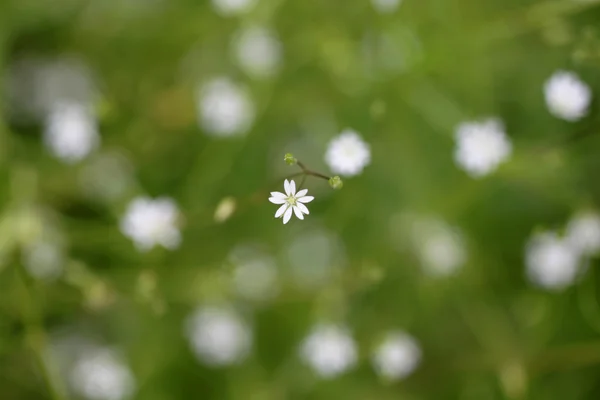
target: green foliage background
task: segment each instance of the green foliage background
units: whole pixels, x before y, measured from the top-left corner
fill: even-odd
[[[573,69],[597,94],[600,87],[598,25],[600,10],[595,1],[471,0],[406,1],[391,15],[378,15],[368,1],[308,1],[260,0],[255,10],[241,17],[221,18],[207,1],[153,1],[5,0],[0,3],[0,67],[5,73],[20,56],[58,57],[72,54],[85,61],[97,78],[102,96],[98,104],[103,152],[117,151],[130,159],[134,180],[121,200],[107,203],[83,193],[79,175],[90,159],[71,167],[56,160],[44,149],[37,121],[12,121],[9,101],[4,101],[0,135],[0,251],[0,399],[52,399],[43,371],[50,333],[67,325],[122,347],[139,384],[135,399],[596,399],[600,397],[600,310],[597,297],[597,264],[594,260],[581,283],[561,293],[548,293],[532,287],[524,277],[524,244],[536,228],[560,228],[579,208],[599,206],[600,142],[597,101],[583,121],[569,124],[551,116],[544,105],[543,82],[557,69]],[[281,190],[280,178],[297,170],[283,164],[283,154],[289,151],[314,169],[328,173],[322,158],[329,140],[347,126],[356,129],[372,147],[372,162],[359,177],[346,179],[343,191],[331,191],[325,182],[309,180],[307,187],[316,197],[309,218],[284,226],[272,217],[276,208],[266,200],[268,190]],[[196,361],[183,333],[183,321],[196,305],[224,301],[235,303],[254,326],[254,352],[243,365],[225,369],[208,369]],[[469,262],[452,278],[436,280],[423,276],[415,256],[398,248],[393,235],[393,218],[403,211],[436,215],[461,228],[468,240]],[[197,124],[195,99],[198,82],[223,74],[248,85],[259,112],[252,130],[246,137],[220,140],[204,134]],[[141,254],[119,230],[118,221],[131,197],[144,194],[173,196],[183,213],[183,243],[176,252],[157,249]],[[475,181],[453,165],[453,132],[458,122],[499,115],[515,147],[511,160],[489,177]],[[360,347],[360,365],[336,380],[321,381],[297,359],[297,346],[314,322],[325,319],[348,324]],[[230,288],[228,255],[237,244],[259,243],[276,258],[284,280],[280,295],[270,304],[257,306],[238,300]],[[229,43],[238,28],[254,23],[270,25],[279,35],[284,49],[284,67],[274,79],[251,81],[232,63]],[[69,257],[63,278],[51,283],[36,281],[23,273],[20,254],[23,244],[41,222],[39,210],[52,210],[52,219],[65,232]],[[289,243],[317,229],[323,230],[340,242],[334,278],[318,290],[298,289],[289,273]],[[414,375],[394,385],[382,384],[368,364],[371,346],[389,329],[405,329],[421,342],[424,360]],[[221,225],[213,220],[214,209],[226,195],[237,199],[236,213]],[[379,34],[389,35],[388,46],[376,41]]]

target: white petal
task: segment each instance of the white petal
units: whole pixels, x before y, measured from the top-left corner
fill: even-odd
[[[287,197],[284,193],[278,192],[272,192],[270,193],[272,197],[286,198]]]
[[[312,196],[303,196],[305,197],[298,198],[297,201],[299,202],[306,203],[310,202],[315,198]]]
[[[285,198],[275,197],[270,197],[269,200],[271,203],[276,204],[282,204],[286,203],[286,199]]]
[[[286,224],[288,223],[292,215],[292,207],[288,207],[284,214],[283,219],[283,223]]]
[[[301,190],[296,193],[296,197],[302,197],[306,195],[308,191],[307,189],[303,189]]]
[[[296,191],[296,185],[294,180],[291,180],[290,183],[290,193],[291,191],[290,195],[295,195]]]
[[[309,214],[309,210],[308,209],[304,204],[297,202],[296,205],[300,210],[303,213],[308,215]]]
[[[298,207],[293,207],[294,214],[295,214],[298,219],[303,220],[304,218],[304,217],[301,211]]]
[[[275,214],[275,218],[277,218],[281,217],[281,216],[287,208],[288,206],[288,204],[284,204],[277,210]]]
[[[289,197],[290,194],[290,184],[288,180],[286,179],[284,182],[284,186],[285,192]]]

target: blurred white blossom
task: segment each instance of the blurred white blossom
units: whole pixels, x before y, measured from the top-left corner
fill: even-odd
[[[237,62],[246,74],[253,78],[267,78],[273,76],[278,70],[280,66],[282,58],[282,45],[275,33],[265,28],[256,26],[243,29],[233,43],[233,50],[234,56]]]
[[[340,326],[323,324],[315,326],[300,346],[300,357],[306,363],[319,375],[323,378],[333,378],[341,374],[354,367],[357,362],[357,351],[355,342],[347,329]]]
[[[561,290],[571,285],[577,276],[579,260],[578,253],[567,241],[561,238],[554,232],[543,232],[535,235],[530,239],[526,246],[525,253],[525,259],[527,275],[534,284],[541,287],[552,290]]]
[[[154,199],[146,197],[139,197],[131,201],[124,215],[121,219],[120,226],[122,233],[126,236],[132,239],[139,250],[144,251],[149,250],[155,246],[160,245],[168,249],[174,249],[178,247],[181,241],[181,236],[177,224],[179,213],[178,209],[175,203],[171,198],[165,197],[161,197]]]
[[[44,133],[44,141],[51,153],[65,162],[72,163],[82,160],[84,158],[99,145],[100,139],[96,120],[91,111],[83,104],[71,102],[59,102],[53,107],[46,119]]]
[[[217,13],[223,16],[231,16],[243,14],[251,10],[256,4],[258,0],[212,0],[212,4],[214,8]]]
[[[135,392],[135,380],[133,375],[129,369],[113,350],[105,348],[97,348],[95,349],[87,349],[79,356],[72,368],[69,379],[72,388],[75,393],[84,398],[91,400],[119,400],[128,398]]]
[[[218,367],[241,363],[246,357],[251,349],[252,343],[252,332],[247,324],[232,310],[228,308],[208,307],[199,307],[187,321],[186,332],[191,345],[199,361],[207,365]]]
[[[455,135],[456,144],[454,156],[456,164],[468,173],[471,177],[478,178],[489,174],[496,170],[499,165],[508,159],[512,151],[512,145],[505,132],[502,122],[496,119],[490,119],[480,122],[466,122],[459,125],[456,130]]]
[[[577,121],[587,114],[592,95],[590,88],[585,82],[581,81],[575,73],[568,71],[557,71],[544,83],[544,93],[547,106],[551,114],[559,118],[569,121]]]
[[[403,0],[371,0],[371,2],[375,10],[382,14],[391,13],[397,10],[402,1]]]
[[[304,214],[308,215],[309,211],[305,204],[310,202],[315,198],[312,196],[307,196],[308,190],[304,188],[296,193],[296,185],[294,180],[287,181],[287,178],[284,182],[284,186],[285,194],[280,192],[271,192],[270,202],[277,205],[281,205],[275,213],[275,218],[283,217],[283,225],[288,223],[292,215],[292,211],[298,219],[303,220],[304,218]]]
[[[39,240],[25,247],[22,252],[23,264],[30,275],[38,279],[51,281],[59,277],[63,271],[65,259],[62,248],[59,244],[44,240]]]
[[[325,160],[329,167],[334,173],[349,177],[360,174],[366,166],[370,164],[371,158],[370,146],[364,141],[358,133],[350,129],[346,129],[336,137],[331,140],[328,146],[325,156]]]
[[[199,90],[198,109],[198,116],[200,124],[207,134],[220,137],[226,137],[242,135],[246,134],[251,127],[255,116],[255,112],[254,105],[247,91],[244,87],[235,84],[227,78],[217,78],[201,86]]]
[[[128,189],[134,185],[133,168],[128,159],[118,153],[104,153],[94,156],[82,169],[79,176],[79,183],[86,195],[93,199],[97,199],[105,201],[114,201],[120,199],[125,194]]]
[[[372,358],[373,365],[378,374],[384,379],[390,381],[398,380],[406,377],[412,373],[420,363],[421,357],[421,350],[416,340],[404,332],[390,332],[373,353]]]
[[[274,260],[269,256],[260,252],[250,252],[243,257],[230,257],[235,266],[233,273],[233,285],[235,290],[240,296],[252,301],[264,301],[272,298],[277,295],[279,289],[278,284],[278,271]]]
[[[568,222],[566,230],[566,240],[573,248],[581,254],[589,256],[597,254],[600,250],[600,216],[596,213],[590,211],[581,213],[575,216]]]

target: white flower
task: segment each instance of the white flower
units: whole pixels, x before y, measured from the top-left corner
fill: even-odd
[[[114,352],[109,349],[100,348],[100,349],[85,350],[74,365],[70,375],[70,383],[73,389],[78,395],[91,400],[119,400],[128,398],[133,394],[135,387],[135,381],[133,375],[127,367],[117,356]]]
[[[73,163],[81,160],[99,145],[100,139],[97,128],[96,121],[91,112],[82,104],[71,102],[62,102],[55,105],[46,119],[44,134],[44,141],[49,150],[57,157],[68,163]]]
[[[502,124],[499,120],[493,119],[489,119],[482,122],[468,122],[460,124],[456,130],[455,134],[456,146],[454,155],[456,163],[472,177],[476,178],[484,176],[496,170],[499,165],[508,159],[512,151],[512,145],[509,139],[506,135]]]
[[[213,307],[203,307],[197,309],[193,315],[187,320],[186,332],[191,345],[199,361],[207,365],[217,367],[230,365],[239,363],[245,359],[252,346],[252,333],[249,327],[230,309]]]
[[[251,127],[254,119],[255,113],[254,106],[245,88],[237,85],[226,78],[219,78],[211,81],[201,87],[199,91],[198,108],[198,116],[202,127],[208,134],[221,137],[228,137],[246,134]]]
[[[280,192],[271,192],[270,202],[282,206],[275,212],[275,218],[283,217],[283,223],[285,224],[290,220],[293,211],[297,218],[303,220],[304,218],[304,214],[309,215],[309,210],[303,203],[310,203],[315,198],[312,196],[306,196],[308,189],[302,189],[296,193],[296,185],[294,180],[289,181],[286,179],[284,183],[285,194]]]
[[[360,174],[366,166],[370,163],[371,157],[370,146],[364,142],[358,133],[350,129],[346,129],[339,135],[330,141],[325,157],[325,161],[333,172],[345,176],[352,176]]]
[[[432,218],[418,218],[412,222],[411,231],[413,243],[416,248],[417,254],[426,273],[432,276],[442,277],[450,275],[464,265],[467,259],[467,253],[463,237],[459,230],[450,226],[444,221]]]
[[[355,343],[346,328],[333,325],[317,325],[304,340],[300,348],[300,357],[318,374],[324,378],[333,378],[343,373],[354,366],[357,361],[357,351]]]
[[[174,249],[179,246],[181,239],[180,233],[177,226],[178,212],[177,206],[172,199],[165,197],[154,199],[146,197],[139,197],[131,201],[120,223],[120,228],[124,235],[132,239],[137,247],[142,251],[147,251],[157,245],[160,245],[168,249]]]
[[[569,244],[582,255],[596,255],[600,250],[600,216],[593,212],[587,212],[574,216],[569,222],[566,229],[566,239]]]
[[[577,121],[587,114],[592,95],[591,91],[588,85],[580,80],[578,76],[574,73],[569,71],[557,71],[544,83],[544,93],[547,106],[551,114],[559,118],[569,121]]]
[[[561,290],[572,284],[577,276],[579,259],[577,251],[570,246],[568,242],[560,238],[553,232],[544,232],[536,235],[529,241],[526,247],[526,251],[525,260],[529,279],[536,285],[553,290]]]
[[[100,153],[87,162],[81,170],[79,176],[79,183],[82,189],[91,199],[99,201],[114,201],[119,200],[134,183],[133,168],[129,160],[120,153]]]
[[[243,30],[234,42],[234,56],[241,67],[248,75],[254,78],[266,78],[275,74],[280,67],[282,55],[282,45],[273,32],[265,28],[259,27],[251,27]]]
[[[262,301],[267,300],[273,297],[277,294],[278,288],[277,282],[278,276],[278,272],[274,262],[270,257],[263,256],[240,261],[234,270],[233,275],[233,284],[236,291],[239,295],[249,300]]]
[[[216,12],[223,16],[228,16],[239,15],[247,12],[253,8],[257,2],[257,0],[212,0],[213,6]]]
[[[401,379],[411,374],[421,361],[421,351],[417,342],[409,335],[403,332],[390,332],[374,352],[372,356],[372,362],[377,373],[383,378],[390,381]]]
[[[376,11],[377,11],[382,14],[391,13],[395,11],[401,3],[402,0],[371,0],[371,2]]]
[[[44,280],[54,280],[60,276],[63,272],[64,256],[62,250],[59,245],[51,242],[42,240],[35,242],[23,249],[23,264],[31,276]]]

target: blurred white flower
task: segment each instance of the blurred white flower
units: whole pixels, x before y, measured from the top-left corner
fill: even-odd
[[[223,16],[231,16],[243,14],[251,10],[256,4],[258,0],[212,0],[212,4],[214,8],[217,13]]]
[[[234,197],[228,197],[223,198],[219,203],[216,208],[214,214],[214,220],[219,223],[223,223],[231,217],[235,211],[236,207],[236,201]]]
[[[252,27],[244,29],[233,43],[233,47],[234,56],[238,63],[245,73],[254,78],[267,78],[275,74],[278,70],[280,66],[282,57],[282,45],[274,33],[266,28],[260,27]]]
[[[346,328],[334,325],[316,325],[304,340],[300,347],[300,357],[306,363],[319,375],[323,378],[333,378],[354,367],[357,361],[357,351],[355,342]]]
[[[63,271],[64,257],[62,249],[58,244],[43,240],[37,241],[24,248],[22,254],[23,260],[23,264],[30,275],[38,279],[51,281],[59,277]]]
[[[56,104],[50,112],[46,119],[44,134],[44,141],[49,150],[57,157],[68,163],[73,163],[81,160],[99,145],[100,139],[97,127],[96,120],[91,112],[82,104],[70,102],[62,102]]]
[[[467,257],[467,253],[463,237],[459,230],[450,226],[445,222],[441,220],[433,218],[423,218],[419,217],[411,222],[411,233],[412,239],[423,268],[425,272],[432,276],[448,276],[456,271],[465,264]]]
[[[556,117],[569,121],[577,121],[587,114],[592,95],[591,91],[588,85],[580,80],[578,76],[574,73],[569,71],[557,71],[544,83],[544,91],[546,103],[550,113]]]
[[[278,293],[278,272],[273,259],[267,256],[259,256],[250,258],[246,260],[239,260],[233,272],[233,284],[236,292],[241,296],[249,300],[260,301],[264,301],[272,298]]]
[[[460,124],[456,130],[455,135],[456,145],[454,154],[457,165],[468,173],[471,177],[476,178],[484,176],[496,170],[499,165],[508,159],[512,151],[512,145],[504,130],[503,124],[498,119],[490,119],[480,122],[467,122]]]
[[[103,153],[93,157],[82,169],[79,176],[79,183],[86,195],[95,200],[110,201],[114,201],[120,199],[130,187],[134,185],[133,168],[128,159],[119,153]]]
[[[149,250],[155,246],[160,245],[168,249],[174,249],[178,247],[181,241],[181,236],[177,225],[177,221],[179,214],[176,204],[171,198],[163,197],[153,199],[146,197],[139,197],[131,201],[124,215],[121,219],[120,228],[123,234],[132,239],[139,250],[144,251]]]
[[[390,381],[398,380],[404,378],[412,373],[419,364],[421,359],[421,350],[416,340],[409,335],[403,332],[390,332],[373,353],[372,358],[373,365],[378,374],[384,379]]]
[[[310,203],[315,198],[312,196],[306,196],[308,189],[302,189],[296,193],[296,185],[294,180],[289,181],[286,179],[284,183],[285,194],[280,192],[271,192],[271,196],[268,200],[274,204],[281,205],[275,214],[275,218],[283,217],[283,223],[286,224],[291,218],[293,212],[299,220],[304,220],[304,214],[309,215],[309,210],[303,203]]]
[[[382,14],[391,13],[397,10],[397,9],[401,3],[401,0],[371,0],[371,2],[375,10]]]
[[[358,133],[350,129],[345,129],[341,134],[331,140],[326,151],[325,160],[332,172],[345,176],[352,176],[360,174],[366,165],[370,164],[371,156],[370,146],[364,142]]]
[[[83,352],[73,366],[69,377],[72,388],[78,395],[91,400],[119,400],[128,398],[135,392],[135,382],[133,374],[123,362],[112,350],[104,348],[97,349],[89,349]]]
[[[584,212],[573,217],[569,222],[566,229],[566,241],[577,251],[583,255],[596,255],[600,250],[600,216],[593,212]]]
[[[529,241],[526,246],[526,250],[525,259],[527,275],[533,284],[551,290],[561,290],[572,284],[577,276],[579,260],[577,252],[567,241],[559,238],[557,234],[553,232],[545,232],[534,235]]]
[[[255,116],[255,111],[253,103],[244,87],[236,85],[228,79],[224,78],[217,78],[203,85],[199,90],[198,109],[198,115],[202,128],[209,134],[214,136],[225,137],[236,136],[246,134],[251,127]]]
[[[245,322],[235,313],[228,308],[202,307],[197,309],[187,321],[186,332],[191,345],[199,361],[207,365],[217,367],[240,363],[247,357],[252,345],[252,332]]]

